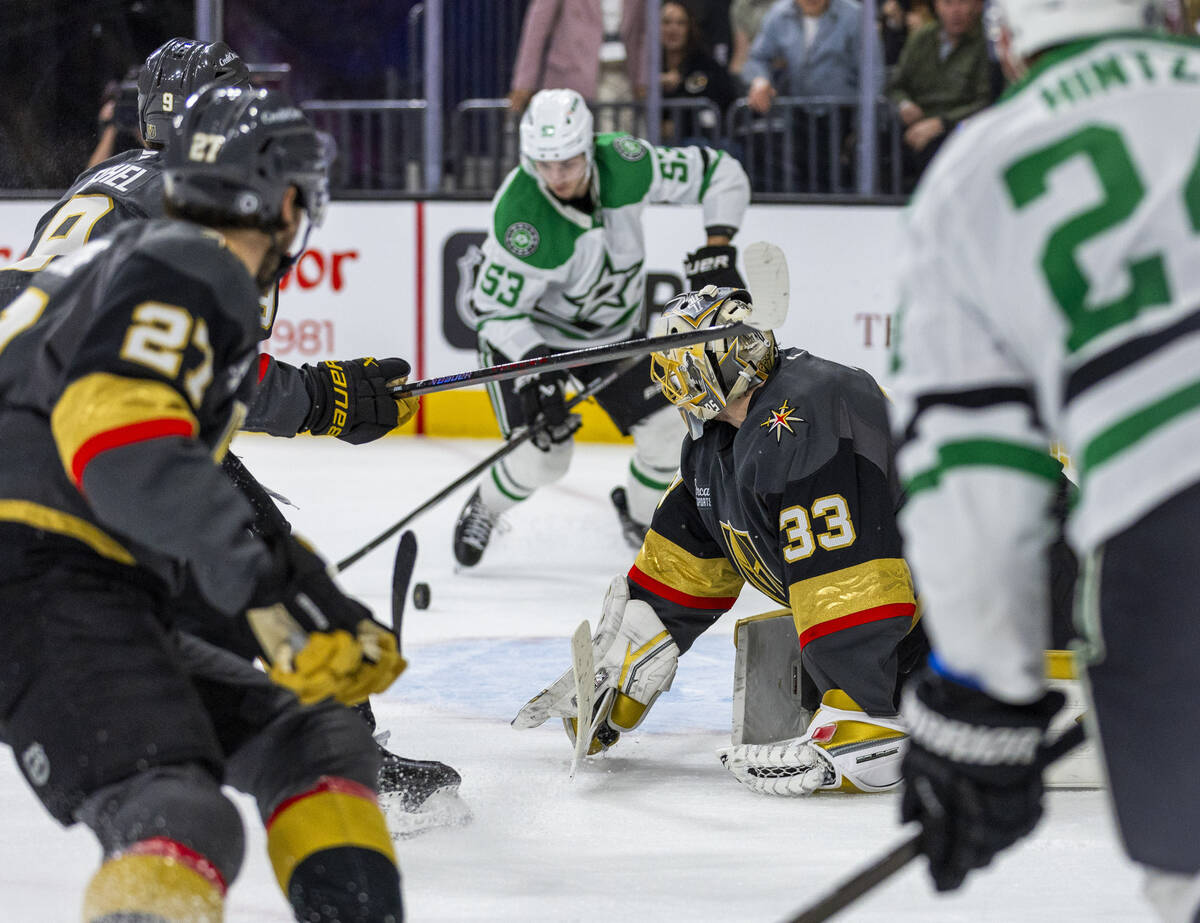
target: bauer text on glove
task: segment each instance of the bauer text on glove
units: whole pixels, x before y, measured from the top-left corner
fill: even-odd
[[[391,389],[407,380],[410,370],[409,363],[399,358],[366,358],[339,361],[329,360],[300,367],[312,406],[300,431],[320,435],[334,436],[350,444],[361,444],[377,439],[406,422],[416,411],[419,398],[393,394]]]

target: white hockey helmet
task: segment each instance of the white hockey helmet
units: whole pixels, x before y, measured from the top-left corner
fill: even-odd
[[[702,435],[704,422],[717,416],[728,404],[765,380],[776,365],[778,347],[771,331],[753,331],[742,335],[651,353],[651,377],[668,400],[680,409],[693,440]],[[699,291],[683,293],[667,303],[657,332],[660,336],[738,322],[749,316],[753,310],[751,296],[746,290],[709,285]]]
[[[1144,28],[1153,22],[1153,18],[1161,3],[1154,0],[992,0],[992,24],[1007,35],[1011,53],[1017,58],[1024,59],[1044,49],[1067,42],[1113,31]]]
[[[521,161],[524,168],[535,176],[534,161],[561,161],[570,159],[580,154],[585,154],[590,172],[594,153],[593,117],[582,96],[577,91],[566,89],[548,89],[537,92],[531,99],[522,117],[519,128]]]

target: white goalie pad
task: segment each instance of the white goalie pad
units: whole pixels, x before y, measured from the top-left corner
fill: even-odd
[[[588,752],[593,753],[615,741],[617,733],[637,728],[659,695],[669,689],[677,668],[679,649],[652,608],[644,602],[629,599],[627,582],[623,576],[612,581],[605,599],[602,617],[592,641],[595,672],[593,729],[615,732],[600,735],[601,742],[592,744]],[[573,721],[576,717],[574,671],[569,669],[553,684],[525,704],[512,721],[513,728],[524,729],[539,726],[551,717],[562,717],[569,737],[574,741]]]
[[[801,652],[791,611],[784,609],[738,620],[735,627],[736,650],[733,685],[732,745],[772,743],[802,736],[814,712],[801,706],[801,685],[802,681]]]
[[[789,796],[804,796],[819,791],[871,793],[893,790],[900,784],[900,765],[907,747],[907,732],[899,716],[883,717],[869,716],[840,690],[829,690],[806,730],[801,736],[772,743],[738,745],[717,751],[723,765],[743,784],[759,793]]]

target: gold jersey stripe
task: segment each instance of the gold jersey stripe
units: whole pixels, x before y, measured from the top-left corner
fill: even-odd
[[[790,587],[789,598],[798,633],[802,635],[814,626],[870,609],[897,604],[915,604],[912,580],[906,562],[898,557],[873,560],[794,583]]]
[[[158,421],[173,420],[188,425],[194,435],[199,429],[199,424],[185,398],[165,382],[145,379],[133,379],[107,373],[92,373],[70,384],[60,397],[51,415],[51,427],[65,471],[76,482],[73,471],[80,449],[99,436],[129,427]]]
[[[325,790],[296,799],[271,819],[267,838],[268,854],[278,882],[286,895],[294,868],[308,857],[321,851],[342,847],[366,848],[376,851],[395,861],[391,838],[382,813],[373,799],[340,791]]]
[[[0,501],[0,520],[25,524],[37,529],[65,536],[82,542],[101,556],[126,565],[133,565],[137,562],[129,551],[95,525],[65,512],[29,501],[8,499]]]
[[[655,531],[649,530],[635,561],[635,567],[652,578],[690,596],[723,598],[736,597],[740,592],[744,582],[740,574],[726,558],[699,558]]]
[[[223,898],[218,888],[197,870],[168,856],[128,853],[105,862],[93,877],[85,892],[83,914],[85,920],[125,919],[131,917],[161,920],[165,923],[220,923],[223,919]]]

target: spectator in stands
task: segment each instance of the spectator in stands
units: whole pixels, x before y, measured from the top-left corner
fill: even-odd
[[[759,32],[752,45],[742,75],[749,82],[748,101],[751,108],[760,113],[766,113],[778,91],[772,76],[773,63],[780,58],[784,63],[780,88],[784,95],[803,97],[826,96],[852,96],[858,94],[861,33],[861,7],[855,0],[777,0],[764,17]]]
[[[514,112],[522,112],[533,94],[544,88],[572,88],[590,102],[597,101],[601,75],[601,53],[606,44],[606,6],[609,22],[614,21],[612,0],[531,0],[526,12],[508,100]],[[645,86],[644,67],[642,63],[644,0],[616,0],[622,8],[616,17],[625,68],[632,93],[638,96],[638,88]]]
[[[669,105],[664,106],[663,142],[680,146],[714,144],[726,109],[740,94],[737,86],[726,70],[703,48],[696,21],[689,7],[681,0],[664,0],[661,6],[660,36],[662,47],[662,61],[661,88],[664,101],[675,99],[708,99],[720,109],[720,115],[707,110],[672,109]]]
[[[695,23],[697,39],[700,47],[724,68],[729,64],[732,45],[732,35],[730,18],[731,4],[730,0],[687,0],[687,6]]]
[[[879,9],[879,16],[885,63],[889,68],[897,64],[903,46],[909,35],[935,19],[930,4],[931,0],[884,0]]]
[[[935,0],[936,21],[913,32],[906,42],[889,83],[888,93],[905,128],[904,143],[906,181],[913,184],[957,122],[987,106],[992,99],[988,45],[982,29],[983,0]]]
[[[729,72],[740,80],[752,44],[760,29],[763,18],[776,0],[733,0],[730,9],[730,20],[732,32],[732,50],[729,65]]]
[[[775,157],[768,160],[781,164],[778,178],[756,161],[757,147],[747,151],[758,188],[818,192],[843,189],[851,182],[849,178],[854,158],[852,147],[859,89],[862,34],[862,11],[857,0],[778,0],[765,15],[741,76],[750,82],[747,98],[748,106],[757,113],[767,113],[777,93],[799,98],[838,97],[847,101],[841,104],[816,103],[785,111],[785,132],[790,132],[794,158]],[[769,125],[769,145],[787,151],[787,137],[781,137],[774,125]],[[877,51],[876,92],[883,89],[882,50]],[[783,64],[778,78],[771,77],[777,61]],[[879,50],[879,36],[872,31],[871,39]]]

